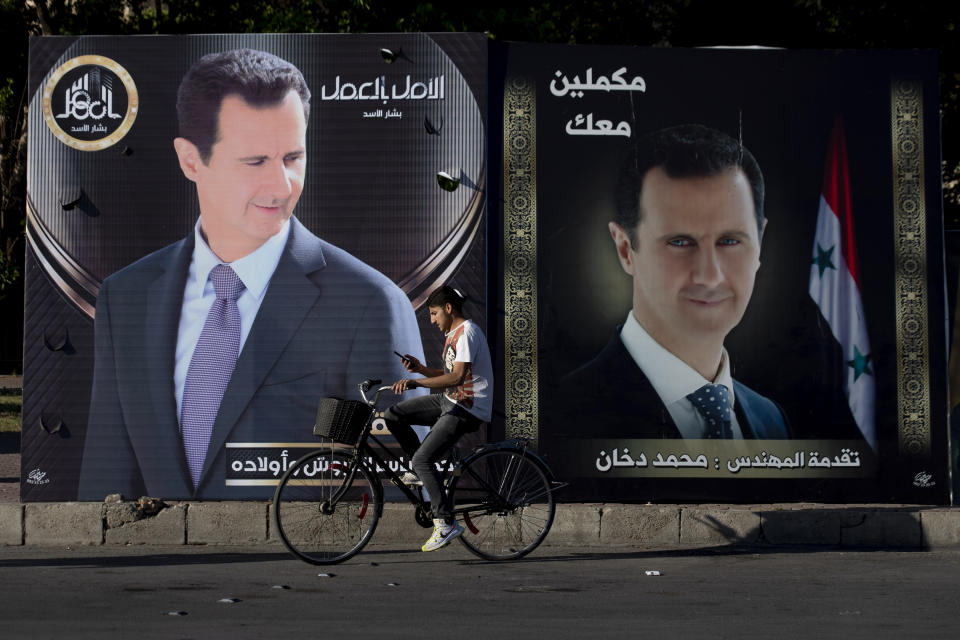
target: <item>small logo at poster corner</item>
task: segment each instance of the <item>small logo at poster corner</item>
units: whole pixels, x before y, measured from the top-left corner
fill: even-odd
[[[923,488],[927,488],[932,487],[936,484],[932,479],[932,474],[922,471],[915,475],[913,481],[913,485],[917,487]]]
[[[36,485],[42,485],[49,484],[50,480],[45,476],[47,476],[46,472],[42,471],[38,468],[29,472],[26,482],[27,484]]]
[[[43,117],[49,129],[62,143],[81,151],[98,151],[114,145],[129,132],[138,113],[139,104],[136,86],[130,74],[116,62],[100,55],[86,55],[71,59],[56,69],[45,84],[43,92]]]

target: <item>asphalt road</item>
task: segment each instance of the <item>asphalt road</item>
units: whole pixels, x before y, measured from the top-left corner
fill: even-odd
[[[680,638],[957,638],[960,634],[960,551],[923,552],[798,549],[762,551],[729,549],[655,550],[543,547],[526,560],[501,564],[476,561],[459,544],[431,554],[374,545],[349,562],[329,567],[312,567],[288,556],[280,546],[256,547],[101,547],[75,548],[0,547],[0,637],[7,638],[399,638],[576,638],[636,636]]]

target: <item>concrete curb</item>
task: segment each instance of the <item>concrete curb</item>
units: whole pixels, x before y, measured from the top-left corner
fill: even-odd
[[[167,545],[186,544],[186,520],[187,506],[183,504],[175,504],[152,517],[140,518],[134,503],[118,503],[106,505],[104,539],[105,544],[162,544]]]
[[[923,549],[960,547],[960,508],[918,506],[793,504],[771,505],[641,505],[595,504],[559,504],[547,544],[575,546],[600,544],[648,548],[668,548],[738,545],[770,548],[782,545],[820,545],[853,548],[892,548]],[[280,543],[272,521],[272,505],[268,502],[193,502],[169,503],[157,515],[143,515],[133,502],[107,503],[50,503],[0,504],[0,546],[50,546],[155,544],[234,545]],[[426,538],[429,532],[415,523],[410,505],[387,503],[373,541],[415,544]]]
[[[23,520],[24,506],[20,504],[0,504],[0,545],[4,546],[17,545],[22,545],[24,541],[23,532]]]
[[[228,544],[232,545],[255,544],[266,542],[268,535],[268,502],[200,502],[187,504],[185,535],[187,544]]]
[[[104,513],[106,505],[102,503],[33,503],[24,505],[23,530],[23,537],[25,545],[54,546],[99,545],[104,542]]]
[[[729,544],[746,545],[756,544],[762,540],[761,513],[753,510],[727,509],[693,507],[680,509],[680,544],[686,546],[717,546]]]

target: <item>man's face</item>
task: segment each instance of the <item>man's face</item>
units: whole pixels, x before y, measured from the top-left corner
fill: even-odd
[[[759,262],[760,240],[749,181],[740,169],[734,167],[716,176],[672,179],[661,168],[654,168],[644,176],[640,203],[641,221],[635,230],[636,246],[632,248],[626,233],[619,225],[611,222],[610,227],[623,269],[633,277],[633,311],[639,322],[656,341],[675,354],[682,354],[693,345],[719,348],[728,332],[739,323],[750,299]]]
[[[252,107],[239,96],[229,95],[222,101],[218,123],[218,137],[207,163],[200,161],[194,145],[179,137],[175,143],[185,175],[196,183],[201,214],[201,225],[212,250],[223,260],[232,261],[249,254],[278,232],[293,212],[302,191],[306,164],[306,125],[301,98],[291,90],[279,104],[262,108]]]
[[[452,325],[453,320],[452,311],[452,306],[449,304],[442,306],[428,306],[431,324],[435,324],[439,329],[445,333],[449,331]]]

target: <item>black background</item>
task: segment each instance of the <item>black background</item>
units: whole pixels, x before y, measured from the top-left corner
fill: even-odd
[[[620,268],[606,227],[614,212],[614,189],[620,158],[630,142],[627,138],[568,136],[564,127],[577,113],[631,124],[634,139],[646,132],[681,123],[700,123],[740,137],[757,159],[765,175],[767,225],[753,297],[743,320],[726,339],[735,378],[782,405],[799,439],[845,438],[857,433],[842,388],[840,353],[808,292],[814,233],[829,137],[838,114],[845,125],[862,293],[876,377],[876,411],[881,461],[880,476],[859,481],[617,481],[566,494],[597,500],[675,499],[706,500],[801,499],[945,502],[947,486],[945,319],[942,219],[939,180],[939,123],[935,56],[928,52],[856,52],[545,46],[510,45],[505,65],[507,78],[526,77],[535,80],[537,120],[537,223],[538,227],[541,414],[548,413],[558,379],[596,355],[631,309],[631,280]],[[900,77],[923,83],[927,224],[927,250],[932,458],[899,456],[897,437],[897,381],[891,128],[891,81]],[[583,98],[555,97],[548,89],[557,69],[570,79],[592,67],[594,79],[624,66],[628,80],[640,74],[646,81],[646,93],[587,92]],[[916,490],[912,476],[925,468],[940,480],[934,488]],[[546,448],[576,445],[550,442],[550,425],[541,423],[540,437]]]

